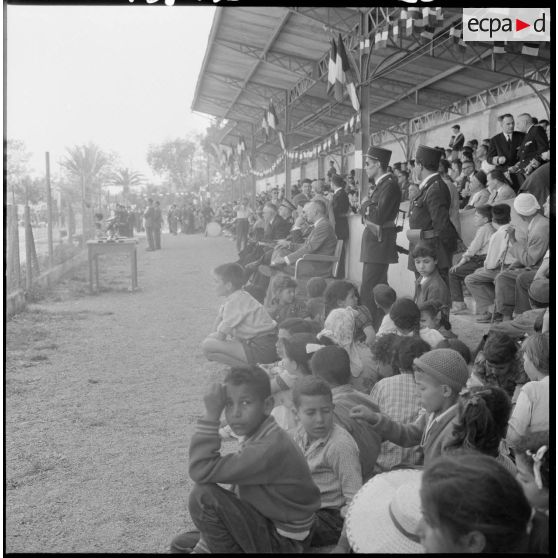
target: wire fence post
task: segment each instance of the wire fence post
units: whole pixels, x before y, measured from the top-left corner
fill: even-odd
[[[32,230],[30,216],[30,209],[27,203],[24,208],[25,239],[26,260],[25,265],[26,276],[26,280],[25,284],[27,293],[31,290],[32,282],[32,244]]]
[[[54,265],[53,246],[53,226],[52,203],[51,194],[50,171],[50,167],[49,152],[45,152],[46,174],[46,185],[47,207],[47,220],[48,248],[49,268],[52,268]]]
[[[17,205],[8,204],[7,208],[8,226],[8,241],[7,246],[8,252],[6,276],[8,293],[20,287],[21,276],[19,246],[19,239],[18,220]]]

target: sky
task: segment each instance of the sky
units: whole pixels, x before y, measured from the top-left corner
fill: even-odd
[[[210,122],[209,116],[191,113],[191,106],[215,10],[213,6],[188,6],[140,5],[136,3],[128,6],[7,6],[6,126],[8,139],[22,139],[33,156],[31,164],[37,176],[44,173],[45,151],[50,153],[52,176],[59,172],[58,161],[64,156],[65,148],[92,141],[105,150],[120,153],[123,166],[143,173],[148,178],[153,178],[146,160],[148,145],[204,131]]]

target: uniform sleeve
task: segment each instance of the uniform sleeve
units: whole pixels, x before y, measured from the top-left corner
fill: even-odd
[[[450,228],[449,209],[449,205],[445,202],[443,194],[440,188],[441,186],[439,183],[433,187],[430,187],[426,197],[426,202],[433,225],[434,230],[444,233]],[[443,187],[448,188],[444,183]],[[448,193],[448,199],[449,197],[449,191]]]
[[[345,517],[348,508],[354,496],[362,486],[362,474],[357,444],[349,434],[337,443],[332,445],[329,449],[328,454],[328,460],[334,472],[335,476],[339,479],[341,486],[341,490],[345,500],[345,504],[341,509],[341,516]]]

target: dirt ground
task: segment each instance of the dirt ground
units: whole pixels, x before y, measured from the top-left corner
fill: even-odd
[[[138,245],[139,292],[129,293],[129,263],[125,255],[100,260],[101,294],[89,295],[86,266],[54,289],[48,297],[6,323],[6,552],[165,552],[172,537],[186,528],[192,528],[185,505],[190,483],[187,472],[187,451],[194,424],[203,407],[202,394],[209,382],[219,378],[221,367],[205,361],[198,346],[211,327],[220,301],[214,295],[210,272],[213,267],[236,256],[230,239],[163,235],[163,251],[145,252],[145,240]]]
[[[138,246],[139,291],[130,293],[129,263],[125,255],[100,260],[101,293],[89,295],[86,265],[57,286],[43,299],[6,323],[6,535],[6,552],[114,552],[165,553],[173,536],[193,527],[185,505],[191,484],[187,472],[188,447],[196,419],[203,410],[202,395],[208,383],[222,377],[222,367],[205,361],[199,348],[200,342],[211,329],[219,302],[214,293],[209,271],[216,265],[235,259],[234,245],[229,239],[164,234],[162,251],[146,252],[144,239]],[[454,328],[472,348],[483,334],[466,319],[454,318]]]

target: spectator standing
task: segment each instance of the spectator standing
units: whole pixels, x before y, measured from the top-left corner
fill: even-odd
[[[345,275],[345,268],[346,246],[349,239],[349,227],[348,216],[352,213],[350,205],[349,197],[345,189],[346,185],[344,179],[338,175],[332,176],[332,182],[335,188],[331,204],[331,208],[333,213],[335,226],[335,233],[338,240],[343,240],[343,246],[340,257],[337,274],[337,278],[343,278]]]
[[[160,202],[156,200],[154,209],[153,228],[155,246],[155,250],[161,249],[161,233],[163,222],[162,211],[160,207]]]
[[[240,253],[246,246],[248,240],[249,224],[249,218],[253,213],[252,209],[249,206],[248,198],[243,198],[242,202],[234,207],[236,224],[236,241],[237,251]]]
[[[148,200],[148,205],[144,212],[144,224],[146,232],[146,236],[148,244],[147,251],[155,251],[155,236],[154,232],[155,216],[155,210],[153,202],[153,199],[149,198]]]
[[[463,148],[465,140],[464,135],[461,133],[459,125],[455,125],[451,127],[452,135],[450,139],[449,146],[452,150],[452,156],[456,157]]]

